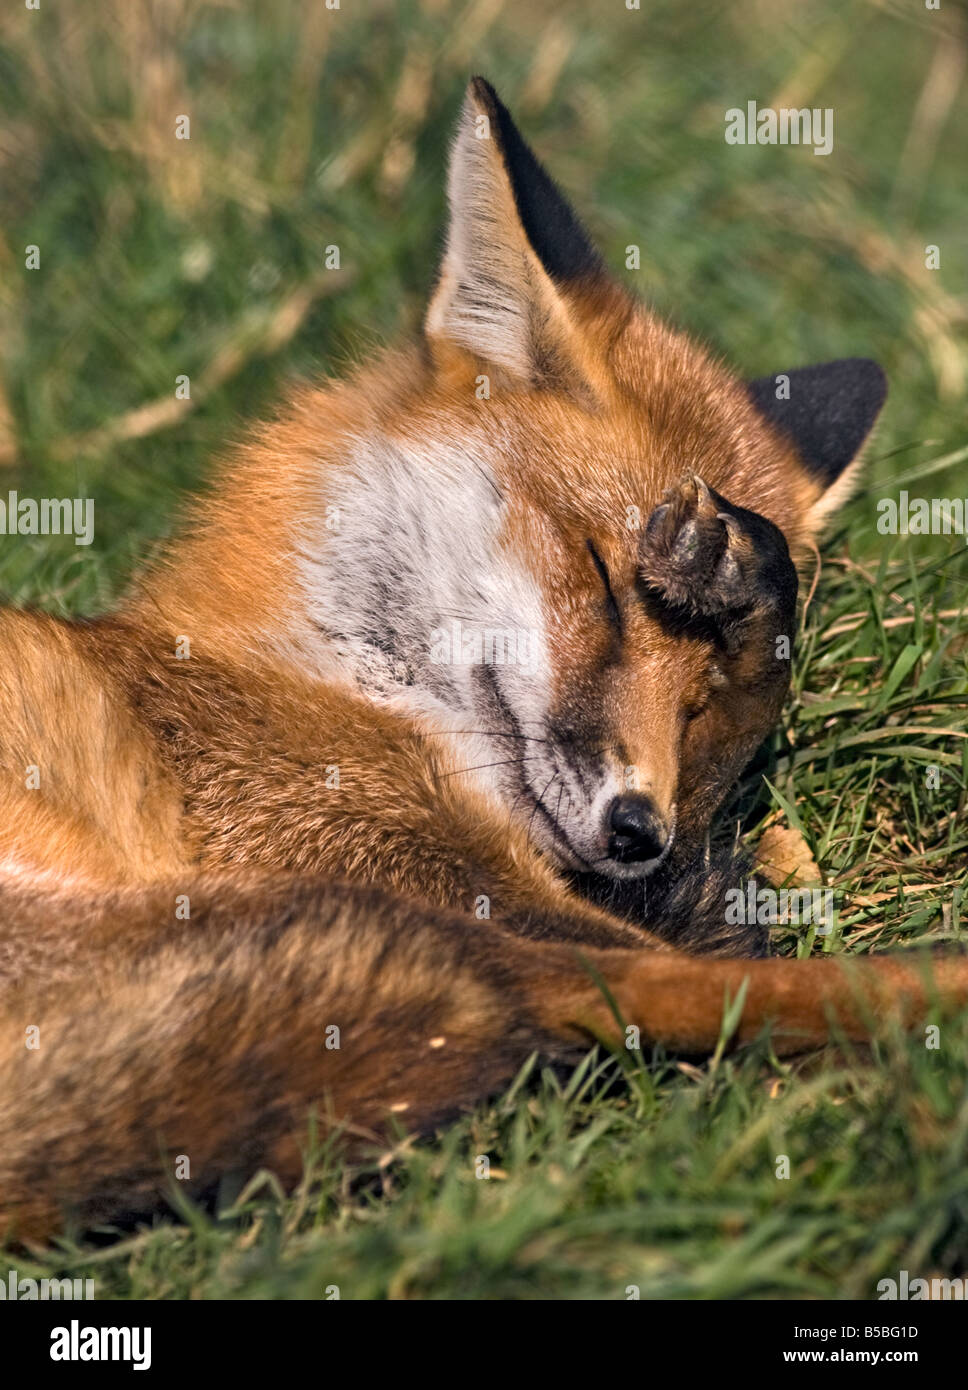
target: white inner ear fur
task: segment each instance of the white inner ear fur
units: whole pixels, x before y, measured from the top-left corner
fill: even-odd
[[[568,331],[568,312],[520,225],[512,190],[488,120],[470,95],[465,100],[453,145],[448,174],[449,229],[440,280],[428,310],[425,327],[429,338],[445,338],[528,382],[535,376],[537,364],[548,354],[540,351],[541,340],[561,342]]]

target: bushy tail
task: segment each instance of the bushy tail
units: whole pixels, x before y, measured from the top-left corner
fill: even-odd
[[[712,1050],[720,1036],[725,998],[745,998],[735,1037],[742,1042],[772,1022],[776,1044],[788,1051],[825,1041],[833,1019],[850,1037],[867,1037],[887,1015],[921,1024],[935,1000],[948,1007],[968,1002],[968,962],[888,958],[858,962],[701,960],[669,951],[604,950],[520,939],[495,926],[360,887],[286,879],[253,885],[223,878],[196,884],[188,920],[174,919],[175,889],[101,899],[39,900],[35,894],[0,893],[0,912],[6,919],[0,977],[6,976],[0,1020],[0,1239],[45,1240],[67,1219],[82,1227],[149,1213],[177,1188],[197,1196],[227,1177],[270,1166],[287,1185],[300,1177],[310,1111],[324,1129],[337,1124],[355,1147],[379,1144],[392,1129],[425,1130],[505,1085],[530,1054],[576,1055],[595,1038],[621,1046],[626,1037],[600,987],[605,984],[624,1023],[638,1025],[642,1037],[696,1053]]]

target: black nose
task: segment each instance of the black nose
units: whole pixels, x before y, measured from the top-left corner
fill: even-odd
[[[650,860],[660,855],[667,841],[667,832],[648,797],[637,795],[629,795],[616,798],[609,811],[608,822],[612,833],[609,839],[609,856],[620,863],[635,863]]]

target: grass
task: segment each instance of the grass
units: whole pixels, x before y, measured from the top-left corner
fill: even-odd
[[[178,499],[294,376],[333,371],[419,321],[440,241],[446,143],[467,72],[489,74],[588,221],[615,271],[752,375],[807,361],[866,353],[884,363],[893,386],[864,493],[839,516],[820,583],[804,615],[793,689],[783,722],[739,792],[731,814],[753,844],[768,823],[797,821],[839,902],[838,929],[822,940],[777,930],[778,950],[849,953],[966,936],[968,867],[968,566],[963,537],[882,537],[874,504],[906,486],[913,496],[965,496],[968,286],[963,238],[968,202],[957,133],[967,116],[958,65],[966,51],[961,11],[852,0],[770,3],[622,6],[434,0],[325,9],[282,0],[271,7],[115,0],[76,14],[53,3],[0,18],[0,199],[0,491],[94,497],[97,541],[88,551],[48,537],[0,541],[0,592],[63,613],[91,613],[113,601],[138,562],[171,527]],[[508,1093],[425,1144],[405,1144],[354,1172],[333,1152],[315,1153],[304,1189],[286,1200],[265,1174],[219,1216],[188,1210],[148,1231],[11,1259],[20,1272],[94,1276],[99,1297],[194,1298],[342,1298],[625,1298],[631,1284],[646,1298],[873,1297],[878,1278],[910,1272],[964,1275],[968,1245],[968,1039],[947,1027],[936,1050],[919,1037],[886,1039],[873,1062],[840,1052],[787,1067],[763,1044],[698,1069],[658,1054],[636,1065],[595,1055],[571,1077],[531,1069]],[[747,102],[834,108],[835,152],[724,145],[724,110]],[[177,375],[192,379],[191,407],[172,407]],[[191,141],[174,140],[174,118],[190,114]],[[330,245],[340,246],[341,276],[323,270]],[[925,269],[925,245],[941,247],[941,269]],[[641,270],[624,270],[628,245],[641,247]],[[24,269],[26,246],[40,246],[40,270]],[[476,1177],[479,1155],[490,1157],[490,1180]]]

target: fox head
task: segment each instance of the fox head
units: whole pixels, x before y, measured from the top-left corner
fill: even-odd
[[[327,500],[342,518],[324,566],[314,561],[315,618],[364,687],[424,710],[453,729],[460,765],[488,787],[560,867],[618,878],[644,878],[671,853],[699,845],[717,805],[776,719],[789,679],[797,569],[826,518],[851,491],[859,452],[885,399],[885,378],[875,363],[857,359],[792,370],[750,383],[735,376],[692,340],[662,323],[611,278],[571,209],[524,141],[490,85],[477,77],[467,91],[450,159],[447,242],[419,356],[373,374],[346,417],[353,457],[328,483]]]

